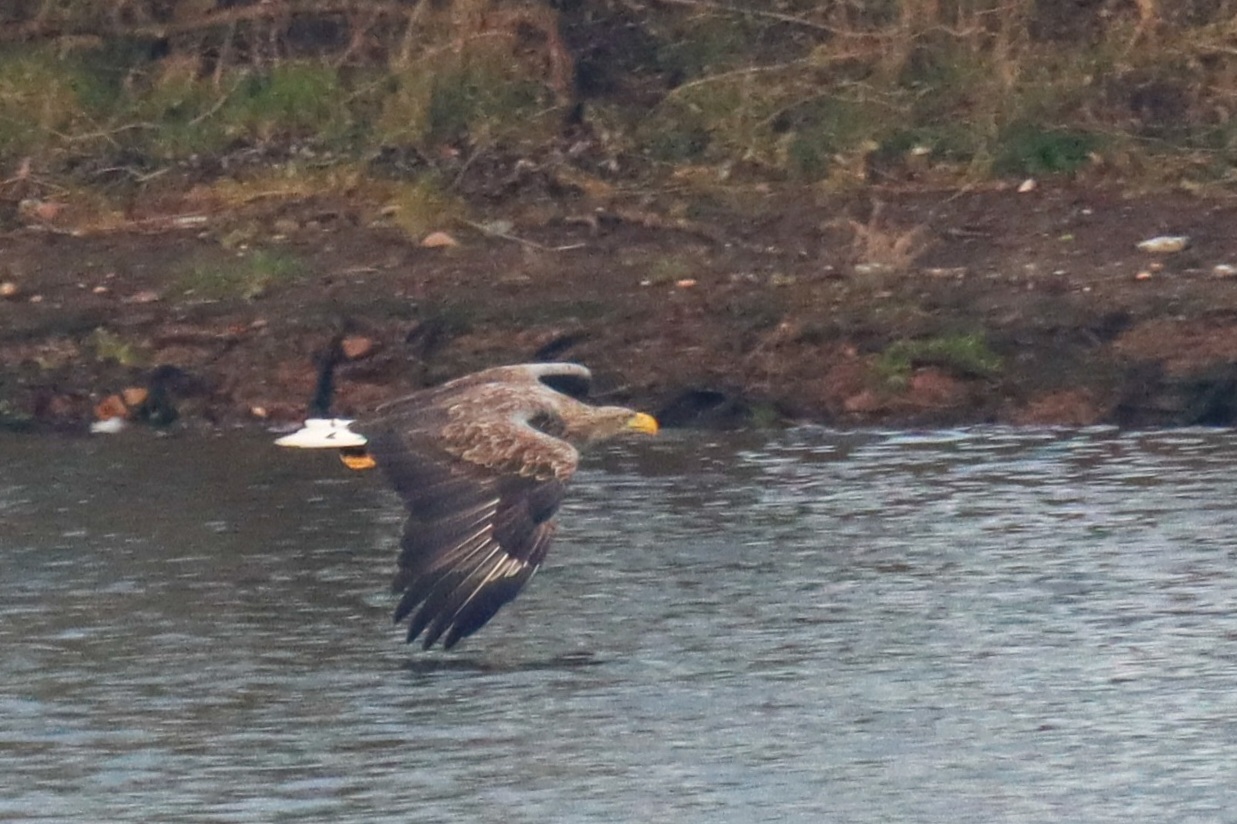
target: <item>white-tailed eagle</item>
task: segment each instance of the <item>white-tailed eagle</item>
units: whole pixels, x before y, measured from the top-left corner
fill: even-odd
[[[591,374],[584,366],[566,363],[538,363],[488,369],[380,406],[375,418],[350,428],[351,420],[308,420],[304,428],[277,441],[278,445],[340,449],[344,463],[355,469],[380,466],[408,510],[393,588],[401,596],[394,615],[396,623],[411,617],[406,639],[411,642],[420,636],[425,650],[440,640],[445,650],[479,629],[529,581],[546,556],[555,528],[554,518],[579,459],[578,448],[624,433],[656,434],[658,426],[653,416],[618,406],[590,406],[549,386],[546,382],[587,386]]]

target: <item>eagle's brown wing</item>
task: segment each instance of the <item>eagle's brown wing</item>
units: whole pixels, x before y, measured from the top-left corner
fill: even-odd
[[[565,477],[534,477],[461,457],[458,447],[449,452],[437,427],[410,428],[405,425],[371,432],[368,449],[408,508],[393,591],[403,593],[394,615],[396,623],[412,615],[407,636],[409,643],[423,633],[422,646],[427,649],[440,639],[446,650],[484,625],[505,604],[515,598],[545,558],[555,526],[552,520],[563,498]],[[513,436],[526,437],[525,433],[513,427]]]

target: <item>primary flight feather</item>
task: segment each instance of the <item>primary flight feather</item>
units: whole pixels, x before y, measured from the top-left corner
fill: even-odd
[[[555,527],[554,518],[578,462],[579,448],[627,432],[655,434],[658,427],[653,416],[616,406],[590,406],[549,386],[546,381],[587,385],[591,375],[584,366],[566,363],[539,363],[491,368],[381,406],[374,419],[352,428],[349,420],[310,420],[302,430],[278,440],[279,445],[340,449],[345,462],[354,468],[380,467],[408,510],[393,588],[400,596],[394,620],[409,619],[408,642],[419,638],[426,650],[439,641],[446,650],[480,628],[529,581],[545,558]]]

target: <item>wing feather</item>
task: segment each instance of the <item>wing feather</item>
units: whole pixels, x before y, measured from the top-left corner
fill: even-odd
[[[402,414],[400,422],[369,434],[369,450],[408,509],[393,587],[401,596],[393,617],[396,623],[410,617],[407,636],[410,642],[420,637],[424,649],[440,641],[446,650],[484,625],[523,588],[546,556],[554,529],[553,518],[564,495],[564,479],[525,477],[468,460],[443,446],[440,429],[422,424],[409,426],[409,416]],[[435,423],[442,417],[428,408],[420,420]]]
[[[381,467],[408,511],[392,587],[400,596],[394,615],[396,623],[408,619],[408,641],[420,638],[426,649],[439,641],[448,649],[481,627],[533,577],[548,552],[554,532],[554,518],[579,458],[576,446],[612,436],[624,422],[638,431],[654,431],[647,421],[632,427],[637,413],[618,407],[590,407],[578,400],[587,390],[591,375],[586,367],[568,363],[531,363],[487,369],[379,406],[377,420],[362,426],[370,457]],[[324,368],[324,386],[329,390],[329,365]]]

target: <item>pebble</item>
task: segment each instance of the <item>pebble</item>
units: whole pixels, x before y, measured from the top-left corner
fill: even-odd
[[[374,340],[368,337],[357,335],[352,335],[344,338],[341,343],[341,348],[344,355],[348,360],[355,360],[363,358],[373,353],[376,347]]]
[[[1213,276],[1221,278],[1231,278],[1237,276],[1237,265],[1229,264],[1217,264],[1212,271]]]
[[[124,418],[118,417],[114,417],[92,422],[90,426],[90,432],[93,434],[117,434],[125,428],[126,422]]]
[[[117,394],[113,394],[106,397],[97,404],[94,409],[95,418],[99,421],[104,421],[117,418],[123,419],[128,415],[129,409],[121,396]]]
[[[437,231],[430,234],[423,239],[420,245],[426,248],[447,248],[459,246],[459,242],[446,232]]]
[[[119,394],[125,406],[129,409],[133,409],[142,405],[149,398],[149,391],[143,387],[130,386],[124,390]]]
[[[1169,254],[1182,251],[1189,246],[1189,236],[1178,236],[1164,235],[1150,238],[1137,243],[1137,248],[1141,251],[1160,254]]]
[[[967,267],[960,266],[958,267],[930,267],[923,270],[923,274],[929,277],[937,279],[964,279],[968,273]]]
[[[63,203],[52,201],[44,201],[32,198],[27,198],[19,202],[19,211],[22,215],[42,221],[53,221],[58,217],[65,207]]]
[[[20,288],[15,282],[9,281],[0,282],[0,299],[13,299],[19,296],[21,292]]]

